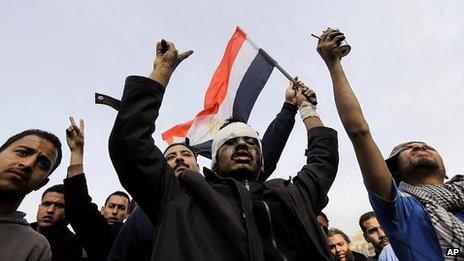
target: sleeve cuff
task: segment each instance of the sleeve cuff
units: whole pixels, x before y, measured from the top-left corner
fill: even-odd
[[[127,85],[142,86],[146,88],[147,86],[161,92],[164,95],[165,89],[166,88],[159,83],[158,82],[146,77],[132,75],[127,77],[125,83]]]
[[[283,106],[282,107],[282,111],[285,111],[290,113],[294,115],[296,114],[298,110],[298,106],[295,105],[288,102],[284,102]]]

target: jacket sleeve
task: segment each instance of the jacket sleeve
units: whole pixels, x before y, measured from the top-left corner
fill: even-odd
[[[337,172],[339,159],[338,152],[338,147],[337,132],[333,129],[325,127],[316,127],[308,130],[308,148],[305,153],[307,157],[307,163],[293,180],[294,184],[298,187],[305,201],[309,202],[314,213],[318,213],[327,205],[328,201],[327,194],[335,178]]]
[[[117,225],[110,225],[99,211],[97,205],[91,202],[91,198],[88,193],[85,176],[83,173],[72,177],[64,179],[65,195],[65,204],[66,202],[65,213],[66,217],[69,221],[73,229],[89,256],[90,257],[104,260],[109,252],[113,242],[119,230]]]
[[[259,180],[263,182],[267,180],[274,171],[286,144],[295,123],[295,115],[298,109],[298,107],[292,104],[285,102],[282,107],[281,111],[277,115],[275,119],[271,122],[263,136],[262,142],[263,150],[264,168],[264,172],[259,176]]]
[[[134,234],[131,228],[133,225],[130,215],[124,224],[118,234],[115,240],[108,256],[107,261],[126,260],[131,260],[130,258],[133,254],[131,249]]]
[[[124,224],[114,243],[111,251],[108,257],[107,261],[128,260],[126,261],[137,260],[150,260],[152,252],[155,233],[155,229],[151,222],[142,210],[138,206],[128,218]]]
[[[169,201],[180,192],[180,185],[171,168],[166,162],[163,154],[155,145],[152,135],[155,130],[155,125],[165,88],[158,83],[148,78],[136,76],[128,76],[126,82],[118,113],[109,141],[109,148],[110,156],[122,185],[135,199],[138,204],[155,224],[162,204]]]

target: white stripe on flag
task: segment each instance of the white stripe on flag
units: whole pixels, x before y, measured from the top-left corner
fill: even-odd
[[[232,116],[233,105],[235,100],[236,94],[242,80],[246,72],[257,55],[259,50],[249,41],[246,39],[243,43],[238,53],[231,70],[228,85],[227,93],[223,102],[219,106],[219,111],[215,114],[206,116],[200,119],[195,119],[186,136],[190,138],[191,144],[199,144],[211,140],[217,132],[224,122],[224,121]]]

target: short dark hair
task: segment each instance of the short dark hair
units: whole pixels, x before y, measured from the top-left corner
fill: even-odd
[[[64,185],[62,184],[59,184],[52,186],[48,188],[43,192],[42,197],[42,198],[48,193],[54,192],[59,193],[64,195],[64,190],[65,192]]]
[[[335,228],[330,228],[326,236],[329,237],[333,236],[337,234],[341,235],[347,243],[351,243],[350,239],[349,238],[344,232],[339,229]]]
[[[13,143],[18,140],[26,136],[33,135],[34,135],[47,140],[52,143],[57,150],[57,158],[55,164],[52,168],[50,172],[50,175],[60,164],[62,156],[61,143],[58,137],[55,135],[49,132],[43,130],[37,129],[29,129],[17,134],[10,137],[4,144],[0,146],[0,153],[4,151],[7,148]]]
[[[365,213],[359,218],[359,225],[364,234],[365,232],[366,234],[366,227],[364,227],[362,223],[363,223],[368,220],[372,218],[377,218],[375,213],[374,211],[370,211]]]
[[[115,191],[106,198],[104,206],[106,206],[107,203],[109,199],[113,196],[121,196],[127,198],[128,202],[130,202],[130,199],[128,194],[122,191]]]
[[[179,145],[183,146],[190,150],[195,158],[196,160],[198,155],[195,149],[195,148],[190,145],[190,140],[186,137],[184,142],[179,142],[170,144],[165,150],[164,149],[163,155],[167,152],[169,148]]]

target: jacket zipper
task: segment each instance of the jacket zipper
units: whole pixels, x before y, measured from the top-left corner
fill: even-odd
[[[287,260],[286,256],[281,253],[278,248],[277,245],[274,235],[273,230],[273,226],[270,211],[270,209],[268,205],[265,201],[262,201],[265,207],[266,211],[269,221],[271,232],[271,240],[274,247],[278,253],[282,256],[283,260],[287,261]]]
[[[245,179],[245,187],[249,192],[250,190],[250,186],[247,179],[246,181]]]

